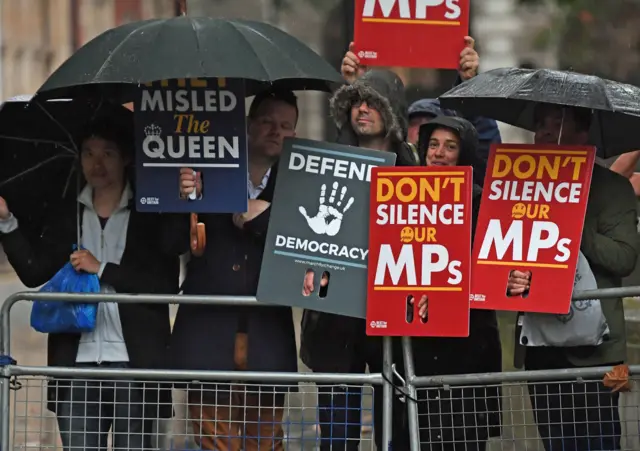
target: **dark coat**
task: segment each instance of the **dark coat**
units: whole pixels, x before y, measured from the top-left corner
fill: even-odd
[[[496,388],[469,387],[464,389],[440,390],[420,390],[421,438],[422,442],[437,442],[439,435],[444,442],[483,440],[500,434],[500,390]],[[495,311],[472,310],[470,314],[470,336],[466,338],[414,338],[412,342],[416,375],[420,376],[499,372],[502,368],[501,346]],[[303,359],[314,371],[346,371],[345,363],[353,356],[353,350],[362,348],[361,341],[373,339],[364,335],[364,322],[347,327],[346,318],[323,314],[324,322],[311,322],[307,313],[303,327],[308,332],[303,334]],[[441,116],[420,128],[419,154],[423,155],[428,139],[435,128],[444,127],[452,129],[461,139],[459,163],[463,165],[474,165],[478,143],[478,134],[470,123],[462,118]],[[474,184],[472,204],[472,236],[474,235],[479,211],[482,189]],[[402,352],[399,340],[394,339],[394,360],[399,371],[403,371]],[[406,433],[398,432],[399,436],[394,436],[394,445],[402,447]],[[326,348],[329,336],[332,343],[342,336],[341,348],[334,344],[330,349]],[[402,416],[395,419],[402,424]],[[341,330],[338,335],[330,330]]]
[[[606,168],[596,164],[593,169],[580,249],[587,259],[595,277],[599,289],[622,287],[622,278],[628,275],[634,270],[640,249],[640,236],[637,229],[637,200],[628,179]],[[610,329],[609,339],[598,346],[583,346],[557,349],[553,351],[561,362],[568,362],[576,367],[597,366],[606,366],[623,362],[627,360],[627,342],[623,300],[619,298],[602,299],[602,309]],[[516,336],[515,363],[518,368],[525,359],[528,349],[519,345],[520,328],[516,326]],[[531,354],[536,355],[534,350],[529,355],[527,366],[540,364],[530,360]]]
[[[248,334],[247,371],[297,372],[296,342],[291,307],[243,307],[204,305],[181,305],[176,316],[171,342],[171,360],[174,368],[193,370],[235,370],[234,355],[235,336],[241,330]],[[202,257],[191,257],[183,287],[183,294],[234,296],[256,296],[270,212],[268,208],[264,213],[246,223],[243,230],[238,229],[233,223],[231,214],[211,214],[199,215],[199,220],[205,224],[207,241],[205,252]],[[189,249],[189,222],[183,215],[175,215],[173,225],[166,230],[167,236],[165,243],[172,243],[173,251],[181,253]],[[258,199],[272,202],[277,174],[277,164],[272,169],[268,183]]]
[[[178,257],[162,253],[158,244],[161,238],[160,216],[152,214],[140,214],[130,205],[130,215],[125,248],[120,264],[107,263],[100,280],[110,285],[119,293],[177,294],[180,266]],[[77,242],[76,205],[72,204],[65,207],[60,207],[45,225],[41,238],[38,243],[29,242],[20,229],[2,236],[2,244],[9,261],[23,284],[30,288],[35,288],[45,283],[68,262],[73,246]],[[127,304],[119,304],[119,312],[123,334],[130,360],[129,366],[133,368],[168,369],[167,352],[171,330],[168,304]],[[81,334],[48,334],[48,366],[74,367]],[[60,397],[59,390],[65,389],[62,383],[50,382],[48,391],[49,409],[55,411],[56,398]],[[171,390],[167,388],[160,392],[160,402],[167,407],[161,412],[162,416],[171,416]],[[147,384],[145,390],[145,399],[150,403],[154,402],[151,387]]]
[[[501,344],[495,311],[472,309],[470,313],[470,334],[468,338],[416,338],[412,339],[416,372],[418,376],[444,375],[495,372],[502,372]],[[486,438],[488,432],[493,436],[500,434],[500,393],[498,388],[470,388],[464,390],[455,388],[449,392],[445,390],[430,390],[429,395],[437,396],[439,400],[432,403],[427,402],[426,408],[430,413],[450,411],[458,415],[442,415],[440,421],[432,417],[430,426],[440,431],[437,435],[443,436],[443,440],[461,440],[464,435],[482,440]],[[469,121],[459,117],[439,116],[420,127],[418,150],[424,165],[429,138],[436,128],[448,128],[457,134],[461,142],[458,162],[460,166],[475,166],[478,158],[477,153],[479,139],[477,131]],[[482,188],[476,184],[473,191],[472,208],[472,241],[475,236],[475,232],[482,194]],[[442,402],[448,397],[452,399],[451,403]],[[487,426],[493,426],[489,432]]]
[[[416,162],[413,151],[405,142],[408,128],[407,107],[403,83],[397,75],[387,70],[371,70],[352,84],[344,86],[337,90],[330,101],[331,113],[338,130],[337,143],[358,146],[358,138],[350,124],[350,114],[352,105],[361,99],[366,101],[369,106],[376,109],[382,116],[387,132],[392,144],[392,151],[397,154],[396,166],[415,166]],[[371,342],[376,339],[365,337],[365,321],[362,319],[309,310],[305,310],[302,318],[300,357],[308,367],[317,372],[348,372],[351,367],[350,363],[358,349],[371,348],[371,343],[364,344],[364,340]]]

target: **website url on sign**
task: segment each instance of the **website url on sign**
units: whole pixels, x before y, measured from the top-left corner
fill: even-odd
[[[295,263],[302,264],[310,266],[314,266],[327,269],[338,270],[343,271],[346,269],[344,266],[340,266],[336,265],[317,262],[312,262],[304,260],[294,259]]]

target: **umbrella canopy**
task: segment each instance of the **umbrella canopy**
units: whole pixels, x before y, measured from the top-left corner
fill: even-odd
[[[18,219],[25,230],[38,234],[44,216],[65,201],[73,202],[77,195],[77,153],[75,140],[92,121],[107,116],[113,121],[133,127],[133,114],[123,106],[104,103],[96,104],[87,101],[69,100],[59,100],[44,102],[29,101],[30,96],[21,96],[3,103],[0,107],[0,196],[5,198],[11,210]]]
[[[484,116],[531,131],[535,130],[534,110],[537,104],[544,103],[562,106],[586,108],[593,110],[593,117],[590,133],[590,144],[597,146],[603,157],[607,158],[627,152],[640,149],[640,136],[636,132],[640,127],[640,88],[634,86],[579,73],[544,69],[500,68],[481,74],[461,84],[439,97],[443,107],[458,110],[465,114]]]
[[[37,98],[100,96],[124,103],[134,100],[136,86],[142,83],[167,79],[192,78],[214,78],[218,77],[246,79],[248,96],[274,83],[281,84],[289,89],[331,91],[337,83],[344,83],[341,75],[318,54],[294,37],[271,25],[247,20],[181,16],[168,19],[155,19],[129,23],[104,32],[79,49],[51,75],[38,91]]]

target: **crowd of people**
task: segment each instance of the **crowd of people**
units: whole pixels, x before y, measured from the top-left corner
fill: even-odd
[[[241,214],[204,214],[198,219],[206,225],[207,243],[203,256],[190,256],[184,283],[179,288],[180,256],[189,252],[189,215],[137,214],[128,170],[133,158],[134,143],[132,131],[101,118],[79,138],[81,167],[86,183],[77,200],[81,208],[82,249],[70,251],[76,240],[76,208],[58,210],[37,242],[29,242],[5,201],[0,198],[0,232],[7,258],[24,284],[31,288],[44,284],[69,260],[76,269],[92,273],[118,293],[141,293],[255,296],[277,175],[277,163],[285,138],[295,136],[299,113],[295,93],[279,89],[256,94],[247,115],[249,211]],[[171,330],[168,305],[100,303],[96,331],[85,334],[49,334],[48,365],[71,367],[296,372],[298,357],[292,313],[289,307],[243,307],[181,304]],[[437,99],[424,99],[407,106],[402,79],[389,70],[363,68],[350,47],[343,60],[342,73],[348,83],[334,92],[329,106],[338,131],[337,143],[395,153],[399,166],[470,166],[474,167],[473,224],[474,232],[490,144],[501,142],[497,124],[491,118],[471,117],[440,108]],[[104,450],[111,429],[114,449],[150,450],[153,419],[171,417],[171,386],[134,383],[74,381],[52,381],[48,387],[49,408],[56,413],[64,450]],[[284,397],[291,388],[265,384],[259,394],[235,385],[188,385],[188,412],[198,448],[223,451],[283,450]],[[640,155],[629,154],[632,161],[611,169],[595,166],[581,246],[600,288],[620,287],[622,278],[633,272],[640,249],[632,167]],[[546,450],[618,450],[621,433],[617,395],[598,383],[536,384],[530,394],[538,430]],[[489,438],[501,435],[501,394],[498,388],[478,387],[426,392],[418,401],[422,449],[444,451],[485,451]],[[365,335],[365,320],[312,311],[303,312],[300,357],[315,372],[361,373],[382,371],[382,339]],[[492,311],[471,310],[469,338],[413,338],[416,372],[418,376],[496,372],[502,371],[502,351],[496,314]],[[528,370],[613,365],[626,361],[626,341],[622,299],[602,301],[611,337],[600,346],[575,348],[517,347],[516,356]],[[358,450],[361,430],[361,388],[318,386],[320,450]],[[535,144],[588,145],[591,111],[541,105],[537,110]],[[395,397],[391,448],[409,450],[406,405]],[[458,83],[471,79],[478,73],[479,58],[469,37],[460,56]],[[202,177],[190,168],[180,169],[180,192],[184,197],[201,193]],[[377,449],[388,449],[381,440],[382,390],[374,392],[374,433]],[[508,287],[515,295],[528,288],[528,274],[513,270]],[[402,356],[397,340],[394,356]],[[403,363],[396,358],[399,372]]]

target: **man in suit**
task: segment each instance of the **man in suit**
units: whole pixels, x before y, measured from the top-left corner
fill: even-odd
[[[239,296],[255,296],[257,288],[276,177],[277,163],[285,137],[294,137],[298,114],[297,99],[291,91],[273,90],[256,95],[249,110],[247,125],[249,173],[248,189],[249,207],[247,212],[240,214],[219,214],[199,215],[206,228],[207,245],[202,256],[191,256],[183,288],[184,294]],[[195,370],[289,372],[297,372],[296,344],[291,309],[287,307],[249,307],[198,305],[181,305],[177,314],[171,340],[171,356],[175,368]],[[286,387],[253,387],[234,385],[190,386],[188,394],[189,412],[199,449],[223,451],[240,451],[283,450],[283,432],[281,424]],[[168,238],[173,237],[174,252],[182,253],[189,249],[189,226],[187,218],[181,217],[168,230]],[[186,198],[195,191],[197,196],[201,195],[202,180],[192,169],[182,168],[180,174],[180,192]]]

